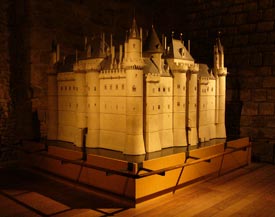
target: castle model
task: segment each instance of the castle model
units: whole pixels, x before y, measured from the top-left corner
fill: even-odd
[[[59,44],[55,48],[53,54],[53,62],[56,70],[48,75],[48,127],[47,136],[48,140],[59,140],[73,143],[77,146],[87,145],[85,147],[110,149],[131,155],[138,155],[161,150],[169,147],[193,145],[216,138],[226,138],[225,123],[225,99],[227,70],[224,66],[224,53],[223,48],[218,37],[214,46],[214,65],[211,71],[206,64],[196,64],[190,53],[190,43],[185,47],[182,39],[176,39],[172,36],[168,44],[166,37],[159,39],[153,26],[143,41],[142,29],[138,29],[134,18],[124,44],[120,45],[116,52],[111,35],[110,40],[106,40],[104,34],[93,40],[85,39],[85,55],[81,57],[77,50],[70,68],[70,57],[60,59]]]

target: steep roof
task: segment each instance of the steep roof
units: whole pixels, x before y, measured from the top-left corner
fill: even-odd
[[[163,53],[163,49],[162,44],[161,44],[158,36],[155,30],[153,24],[152,27],[149,32],[146,40],[144,46],[143,51],[147,53]]]
[[[137,26],[135,16],[133,19],[132,25],[130,29],[129,36],[129,38],[140,38],[139,35],[138,27]]]
[[[214,46],[217,46],[219,52],[222,53],[223,53],[223,47],[221,43],[219,36],[216,40],[216,45]]]
[[[160,72],[156,64],[152,59],[146,58],[145,57],[144,62],[145,62],[144,71],[145,74],[150,73],[155,74],[159,74]]]
[[[171,58],[186,60],[190,61],[194,61],[193,57],[191,55],[187,49],[185,47],[182,41],[181,40],[173,39],[172,38],[171,48],[169,52],[168,53],[168,57],[173,57]]]

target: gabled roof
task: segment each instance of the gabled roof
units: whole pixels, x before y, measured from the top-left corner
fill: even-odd
[[[143,51],[147,53],[163,53],[163,49],[162,44],[161,44],[158,36],[155,30],[153,24],[152,27],[150,30],[147,38],[144,45]]]
[[[190,61],[194,61],[193,57],[191,55],[187,49],[185,47],[182,41],[181,40],[173,39],[172,40],[171,47],[168,53],[168,57],[173,57],[171,58],[186,60]]]

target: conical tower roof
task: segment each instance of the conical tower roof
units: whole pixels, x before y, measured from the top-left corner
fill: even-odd
[[[143,48],[144,52],[149,53],[163,53],[163,49],[162,44],[161,44],[158,36],[155,30],[153,24],[152,27],[149,32]]]
[[[129,38],[140,38],[138,28],[137,26],[135,16],[133,19],[132,26],[129,33]]]

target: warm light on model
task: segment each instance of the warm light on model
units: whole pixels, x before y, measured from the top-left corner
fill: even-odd
[[[57,71],[48,75],[48,139],[67,141],[81,147],[85,141],[86,147],[111,149],[132,155],[138,155],[161,150],[168,147],[193,145],[216,138],[226,138],[225,123],[225,99],[227,70],[224,66],[224,57],[223,48],[218,37],[214,49],[214,67],[210,71],[206,65],[196,63],[190,54],[190,42],[187,50],[182,40],[176,39],[172,36],[168,44],[165,36],[161,43],[153,26],[143,44],[142,30],[137,28],[135,18],[124,43],[116,52],[111,35],[108,41],[103,33],[99,40],[89,40],[85,37],[85,58],[77,50],[74,59],[60,57],[59,45],[56,45],[53,54],[53,63]]]

